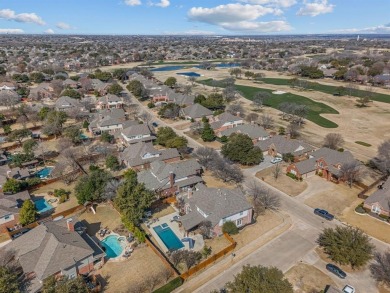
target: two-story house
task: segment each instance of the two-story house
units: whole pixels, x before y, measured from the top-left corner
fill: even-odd
[[[82,223],[73,218],[69,218],[58,221],[45,222],[14,240],[5,246],[5,249],[14,251],[25,275],[30,281],[28,292],[38,292],[42,287],[43,281],[50,276],[64,276],[70,278],[74,278],[78,275],[87,274],[94,270],[95,266],[98,267],[103,266],[105,254],[96,242],[85,232],[86,230]]]
[[[133,144],[126,148],[119,155],[120,161],[128,167],[138,171],[145,169],[149,169],[152,162],[157,161],[162,161],[168,163],[178,161],[180,160],[180,155],[176,148],[162,149],[156,149],[151,142],[140,142]]]
[[[221,235],[223,224],[229,221],[234,222],[237,227],[241,228],[248,224],[251,224],[253,219],[253,209],[240,189],[230,190],[232,189],[218,188],[208,188],[202,184],[198,184],[194,191],[188,190],[187,195],[184,197],[185,205],[184,209],[185,215],[180,217],[179,219],[185,232],[188,233],[197,229],[201,223],[209,221],[211,222],[212,232],[212,236]]]
[[[139,183],[144,183],[146,188],[155,191],[162,197],[166,197],[174,195],[179,192],[190,188],[203,181],[201,177],[200,177],[202,169],[198,162],[193,159],[192,160],[180,161],[169,164],[165,162],[159,161],[151,162],[149,170],[142,171],[137,174]]]
[[[72,98],[68,96],[62,96],[56,100],[55,105],[55,109],[58,111],[63,111],[67,112],[68,111],[75,111],[86,112],[86,110],[84,106],[79,102],[79,100]]]
[[[104,96],[99,98],[96,105],[96,109],[100,109],[123,108],[124,103],[122,98],[112,94],[108,94]]]
[[[150,142],[156,139],[156,138],[152,133],[148,125],[144,124],[137,124],[135,125],[131,125],[128,127],[121,130],[121,139],[123,144],[128,145],[134,144],[140,142]]]
[[[89,125],[89,130],[95,134],[99,134],[104,131],[109,131],[107,132],[113,133],[122,129],[123,129],[123,125],[126,121],[126,115],[123,109],[111,108],[113,109],[101,109],[98,113],[94,114]]]
[[[236,127],[239,125],[245,124],[242,118],[237,116],[235,116],[227,112],[225,112],[221,114],[214,117],[209,121],[212,128],[217,136],[220,136],[220,133],[225,130]]]

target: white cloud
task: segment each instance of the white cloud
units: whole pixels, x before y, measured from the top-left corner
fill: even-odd
[[[0,34],[21,34],[25,32],[21,29],[0,29]]]
[[[152,6],[156,6],[164,8],[168,7],[170,4],[170,0],[160,0],[160,2],[158,3],[151,3]]]
[[[200,30],[198,30],[194,29],[196,30],[192,30],[177,32],[163,32],[163,34],[168,35],[215,35],[216,33],[212,31]]]
[[[284,21],[279,21],[259,22],[257,19],[267,14],[279,15],[282,11],[276,8],[266,7],[259,5],[241,4],[237,3],[235,4],[220,5],[212,8],[194,7],[189,10],[188,15],[189,19],[192,20],[206,23],[219,26],[227,30],[243,32],[277,32],[289,30],[291,29],[290,25]]]
[[[240,0],[238,1],[247,3],[251,4],[266,5],[277,7],[280,7],[285,8],[290,7],[296,4],[297,2],[297,0]]]
[[[331,4],[328,4],[328,0],[316,0],[313,2],[308,2],[305,0],[304,2],[304,6],[300,8],[298,12],[297,11],[297,15],[306,16],[306,15],[314,17],[315,16],[322,14],[330,13],[332,12],[335,5]]]
[[[58,22],[56,25],[56,27],[60,29],[67,30],[72,29],[72,26],[66,23],[62,22]]]
[[[142,4],[140,0],[125,0],[124,3],[129,6],[137,6]]]
[[[54,34],[55,33],[53,29],[48,29],[44,31],[44,33],[49,34]]]
[[[1,9],[0,12],[0,18],[12,21],[27,23],[34,23],[40,25],[45,25],[45,23],[42,19],[41,17],[34,13],[24,13],[16,14],[15,11],[8,9]]]
[[[331,32],[336,33],[353,33],[351,34],[358,33],[369,33],[376,34],[374,33],[381,34],[386,34],[390,33],[390,24],[386,24],[388,25],[382,25],[370,27],[362,28],[356,28],[342,29],[334,30]]]

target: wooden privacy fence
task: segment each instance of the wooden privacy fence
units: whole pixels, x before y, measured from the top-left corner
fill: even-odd
[[[180,277],[184,280],[188,279],[190,276],[198,272],[203,269],[212,264],[219,259],[223,257],[233,251],[237,244],[231,236],[226,233],[224,233],[224,235],[228,241],[232,242],[229,246],[223,249],[197,265],[191,268],[186,272],[180,275]]]
[[[78,169],[73,171],[58,177],[53,178],[43,181],[36,185],[32,186],[27,189],[30,191],[35,190],[39,188],[61,180],[65,180],[70,177],[77,175],[81,173],[81,170]]]
[[[178,276],[178,272],[174,267],[168,260],[166,256],[147,238],[149,237],[145,237],[145,242],[153,251],[163,262],[166,267],[172,272],[174,276]]]

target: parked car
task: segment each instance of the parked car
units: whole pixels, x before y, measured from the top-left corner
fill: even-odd
[[[278,163],[282,161],[282,158],[278,157],[274,157],[270,162],[273,164],[274,164]]]
[[[158,123],[157,122],[153,122],[152,125],[154,127],[158,127]]]
[[[315,209],[314,210],[314,214],[318,215],[330,221],[334,219],[334,215],[331,214],[327,212],[328,211],[321,209],[317,208]]]
[[[355,291],[354,287],[350,286],[351,285],[347,285],[343,288],[342,292],[345,293],[355,293]]]
[[[333,273],[338,276],[338,277],[343,279],[347,276],[345,272],[335,265],[331,264],[327,264],[326,267],[327,270]]]

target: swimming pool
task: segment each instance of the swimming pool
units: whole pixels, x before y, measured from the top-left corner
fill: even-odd
[[[183,248],[185,246],[166,223],[165,223],[159,226],[153,227],[153,229],[157,234],[167,248],[171,251]]]
[[[193,72],[184,72],[182,73],[175,73],[178,75],[182,75],[190,77],[200,77],[201,75],[197,73]]]
[[[125,240],[124,237],[121,237],[117,235],[109,235],[101,241],[101,245],[105,248],[105,251],[107,258],[115,258],[121,255],[123,251],[123,248],[120,241],[121,239]]]
[[[53,169],[52,167],[46,167],[44,168],[39,171],[35,173],[35,176],[43,179],[48,177],[51,173]]]
[[[42,198],[35,201],[34,200],[34,204],[39,214],[41,214],[49,211],[53,209],[53,206],[49,203],[43,198]]]

